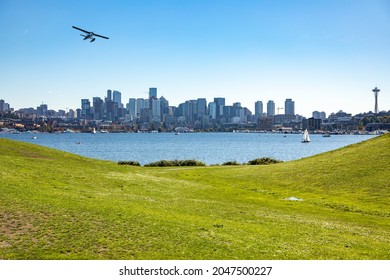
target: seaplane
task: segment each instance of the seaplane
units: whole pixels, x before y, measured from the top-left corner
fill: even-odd
[[[85,38],[82,40],[85,40],[89,39],[91,43],[92,42],[96,40],[95,36],[98,37],[106,39],[110,39],[108,37],[100,35],[90,31],[85,30],[75,26],[72,26],[73,28],[83,32],[86,34],[79,34]]]

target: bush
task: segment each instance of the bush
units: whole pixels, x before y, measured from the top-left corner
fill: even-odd
[[[197,160],[184,160],[180,161],[180,166],[205,166],[205,163]]]
[[[225,162],[221,165],[242,165],[236,161],[227,161],[229,162]]]
[[[266,157],[267,158],[259,158],[252,160],[248,161],[247,165],[263,165],[274,164],[282,162],[283,161],[281,161]]]
[[[136,161],[120,161],[119,160],[118,165],[127,165],[136,166],[140,166],[140,163]]]
[[[194,160],[160,160],[162,161],[158,161],[147,164],[145,164],[145,167],[161,167],[180,166],[205,166],[205,163],[200,161]]]

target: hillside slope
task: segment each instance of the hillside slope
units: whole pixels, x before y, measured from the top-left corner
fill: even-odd
[[[334,151],[304,159],[270,166],[226,166],[186,168],[154,168],[119,166],[115,163],[90,159],[30,144],[0,139],[0,259],[390,259],[390,253],[390,169],[390,133],[367,141]],[[288,200],[291,196],[300,200]]]

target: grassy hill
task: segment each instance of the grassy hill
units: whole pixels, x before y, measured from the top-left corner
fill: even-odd
[[[390,258],[390,133],[361,143],[301,160],[266,166],[228,166],[155,168],[120,166],[113,162],[93,160],[43,147],[0,138],[0,259],[386,259]],[[287,200],[293,196],[300,200]]]

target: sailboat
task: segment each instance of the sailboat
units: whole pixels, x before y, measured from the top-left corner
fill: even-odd
[[[303,138],[301,142],[304,143],[309,143],[310,141],[310,137],[309,133],[307,129],[305,129],[303,136]]]

